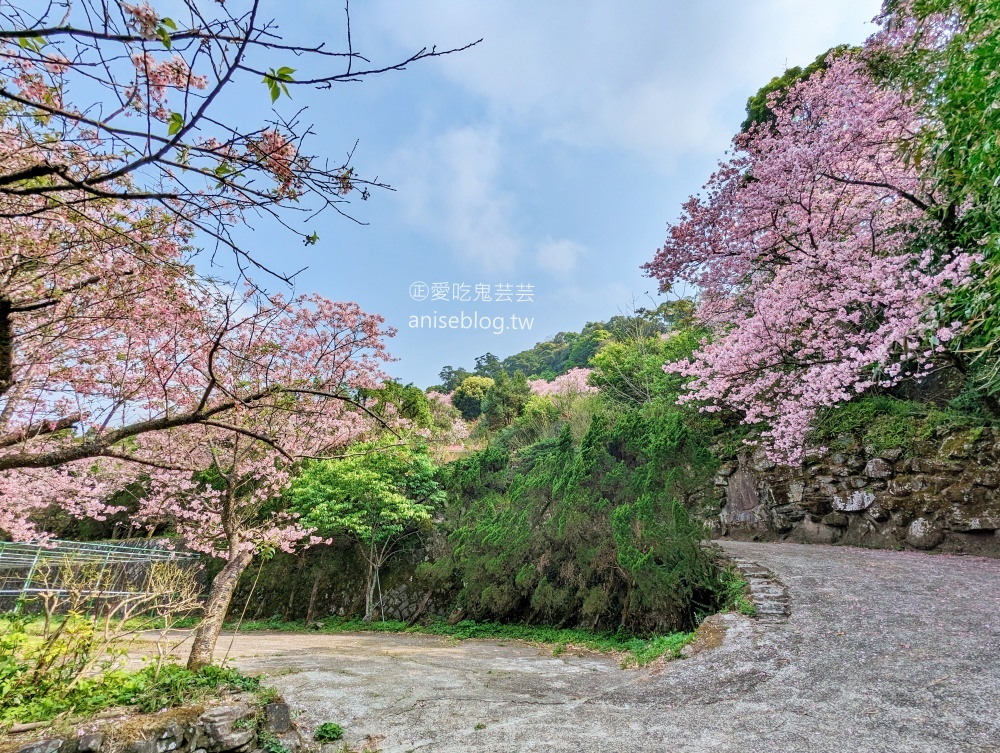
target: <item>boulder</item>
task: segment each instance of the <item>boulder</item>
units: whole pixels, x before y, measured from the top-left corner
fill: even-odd
[[[849,518],[844,512],[832,512],[823,517],[822,522],[825,525],[833,527],[847,527],[849,524]]]
[[[944,461],[939,459],[924,457],[915,457],[910,460],[909,465],[911,470],[916,473],[937,474],[944,474],[957,473],[961,471],[963,467],[962,463]]]
[[[726,506],[722,513],[723,522],[728,525],[753,524],[759,520],[756,510],[760,503],[752,477],[743,470],[738,470],[730,479],[726,492]]]
[[[199,740],[199,747],[203,747],[210,753],[224,753],[242,748],[255,740],[256,734],[252,723],[237,724],[250,718],[252,714],[248,706],[242,705],[217,706],[199,716],[199,725],[203,728],[205,740]]]
[[[989,488],[995,488],[1000,487],[1000,473],[994,470],[989,470],[981,467],[977,467],[969,474],[968,478],[973,484]]]
[[[824,495],[829,496],[833,496],[839,491],[839,487],[834,483],[834,479],[831,477],[823,477],[819,479],[819,492]]]
[[[796,480],[790,482],[788,486],[788,501],[795,504],[801,503],[803,499],[805,490],[805,484],[801,481]]]
[[[864,473],[868,478],[877,479],[884,479],[889,478],[894,473],[891,464],[887,461],[881,458],[872,458],[865,466]]]
[[[305,748],[304,742],[296,729],[290,729],[276,736],[283,747],[290,753],[301,753]]]
[[[833,543],[835,532],[829,527],[813,521],[807,517],[801,521],[791,533],[790,536],[791,540],[803,543],[813,543],[828,544]]]
[[[994,531],[1000,529],[1000,509],[995,505],[991,508],[986,506],[973,508],[965,507],[957,505],[951,508],[949,516],[949,523],[952,530],[961,532]]]
[[[179,748],[184,741],[185,737],[184,730],[177,722],[173,721],[155,736],[155,747],[156,753],[169,753]]]
[[[766,451],[762,449],[756,449],[753,454],[751,465],[754,471],[761,472],[770,470],[776,467],[776,463],[768,457]]]
[[[99,733],[83,734],[77,740],[77,749],[78,753],[98,753],[101,749],[103,742],[103,734]]]
[[[64,744],[64,739],[53,738],[37,741],[18,749],[16,753],[57,753]]]
[[[271,731],[277,733],[283,733],[288,731],[291,727],[291,721],[290,708],[287,703],[279,702],[266,704],[264,708],[266,724]]]
[[[835,511],[844,511],[855,512],[862,511],[871,506],[875,499],[875,494],[867,489],[860,489],[847,493],[843,493],[835,495],[832,500],[832,505]]]
[[[889,493],[895,496],[906,496],[924,489],[927,485],[924,477],[920,476],[898,476],[888,481],[887,489]]]
[[[968,457],[973,450],[975,442],[978,437],[973,431],[968,432],[963,432],[949,437],[941,443],[940,453],[943,457],[951,459],[964,459]]]
[[[931,521],[926,518],[920,517],[911,522],[907,529],[906,538],[906,542],[912,546],[919,549],[931,549],[942,543],[944,539],[944,532]]]
[[[880,523],[884,522],[890,519],[894,500],[883,493],[884,494],[877,495],[875,499],[865,512],[874,521]]]

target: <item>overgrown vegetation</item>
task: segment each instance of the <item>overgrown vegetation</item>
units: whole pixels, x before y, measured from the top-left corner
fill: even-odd
[[[259,688],[259,682],[230,669],[210,665],[195,673],[168,661],[170,646],[166,631],[182,620],[190,620],[197,605],[198,585],[194,569],[169,562],[149,563],[136,583],[114,578],[111,567],[66,564],[38,566],[33,577],[39,595],[18,602],[19,612],[0,613],[0,723],[46,721],[61,716],[89,716],[111,707],[125,706],[141,713],[198,702],[227,686],[247,690]],[[120,668],[130,646],[141,630],[161,629],[148,665],[137,672]]]
[[[932,403],[901,399],[887,395],[867,395],[829,409],[821,417],[810,439],[814,444],[835,447],[845,442],[850,444],[858,440],[878,454],[898,447],[906,456],[913,452],[917,443],[935,438],[939,432],[971,427],[975,428],[994,421],[990,418],[963,403],[964,394],[960,394],[945,407],[937,407]]]
[[[756,617],[756,609],[749,594],[749,583],[733,568],[728,568],[719,576],[723,586],[724,602],[726,611],[735,611],[749,617]]]
[[[177,664],[153,664],[136,671],[109,669],[85,678],[74,672],[90,658],[81,648],[79,637],[82,623],[72,618],[65,620],[64,639],[48,643],[36,632],[29,629],[39,621],[19,615],[0,615],[0,724],[47,721],[63,715],[86,717],[112,707],[128,707],[134,711],[146,713],[199,702],[225,688],[256,690],[260,685],[258,678],[245,676],[233,669],[212,665],[193,672]]]
[[[701,545],[707,534],[693,509],[704,501],[703,487],[718,463],[710,447],[723,422],[676,402],[683,381],[662,371],[664,358],[682,358],[696,346],[700,332],[690,324],[690,304],[685,301],[662,306],[653,316],[636,316],[592,358],[591,382],[601,390],[534,395],[515,389],[518,377],[497,376],[497,385],[511,385],[504,390],[492,390],[483,410],[505,418],[487,423],[488,447],[445,466],[442,474],[448,497],[439,529],[441,554],[419,571],[438,589],[457,588],[457,607],[474,620],[569,627],[643,635],[689,630],[724,602],[713,555]]]

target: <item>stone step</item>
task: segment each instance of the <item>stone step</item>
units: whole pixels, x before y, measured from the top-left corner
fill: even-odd
[[[729,560],[747,582],[750,598],[754,605],[757,620],[764,623],[774,624],[786,622],[791,613],[791,605],[785,588],[771,571],[757,563],[743,558],[736,557]]]
[[[786,604],[767,602],[755,604],[755,608],[758,613],[763,613],[772,614],[777,613],[788,614],[788,605]]]

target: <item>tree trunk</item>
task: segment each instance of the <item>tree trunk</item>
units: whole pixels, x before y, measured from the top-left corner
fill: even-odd
[[[305,624],[308,628],[313,621],[315,613],[315,608],[318,597],[319,589],[323,572],[321,568],[317,568],[310,594],[307,611],[305,619]]]
[[[296,593],[298,582],[301,578],[304,569],[305,559],[303,555],[299,554],[297,558],[297,564],[296,575],[291,581],[291,587],[289,591],[289,597],[286,609],[284,615],[284,620],[294,619],[294,597]],[[311,606],[309,612],[307,612],[306,623],[308,625]]]
[[[407,628],[412,627],[423,614],[427,607],[433,594],[433,591],[428,591],[415,612],[406,623]]]
[[[204,607],[204,615],[195,632],[193,643],[187,664],[188,669],[197,670],[212,663],[214,649],[231,601],[232,596],[240,577],[252,560],[253,552],[243,550],[229,560],[214,580]]]
[[[627,581],[627,590],[620,617],[619,630],[624,629],[627,620],[632,597],[634,584],[631,578]]]
[[[366,591],[366,601],[364,621],[367,624],[371,624],[373,617],[373,607],[375,584],[375,575],[376,571],[372,563],[369,563],[368,574],[368,581]]]

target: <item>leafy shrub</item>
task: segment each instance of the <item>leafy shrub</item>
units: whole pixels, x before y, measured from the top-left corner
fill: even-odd
[[[591,399],[578,401],[570,410],[587,411],[587,422],[577,439],[574,415],[559,415],[552,430],[537,425],[546,415],[536,412],[534,429],[519,436],[544,436],[530,446],[511,446],[515,433],[502,434],[486,450],[461,459],[444,469],[449,498],[444,524],[449,533],[450,555],[435,563],[435,576],[440,579],[442,561],[450,565],[454,582],[461,584],[459,602],[470,616],[480,620],[567,625],[644,634],[690,629],[721,602],[711,554],[700,545],[705,531],[681,502],[693,498],[718,463],[708,448],[709,435],[694,410],[676,406],[671,398],[661,397],[641,405]]]
[[[338,724],[330,722],[326,722],[318,726],[314,734],[314,739],[318,742],[322,743],[327,742],[333,742],[342,739],[344,734],[342,727]]]
[[[257,733],[258,746],[266,753],[290,753],[289,749],[273,731],[263,726],[259,726]]]

